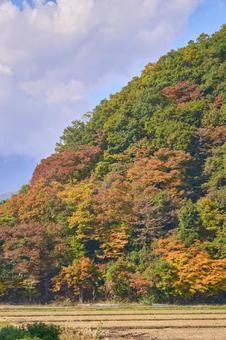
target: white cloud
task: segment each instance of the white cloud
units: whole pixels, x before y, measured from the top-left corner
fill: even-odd
[[[83,99],[83,95],[84,89],[83,84],[77,80],[73,79],[66,83],[61,81],[55,81],[51,79],[50,80],[46,79],[42,79],[35,81],[26,81],[21,83],[20,86],[21,90],[25,92],[28,95],[36,99],[42,98],[50,104],[56,102],[73,102],[78,101]]]
[[[71,102],[69,101],[75,102],[80,100],[83,99],[82,93],[83,91],[83,84],[80,82],[76,80],[71,80],[66,84],[62,82],[57,82],[53,88],[49,90],[47,90],[47,100],[49,103],[58,102]]]
[[[33,10],[27,4],[21,12],[8,1],[0,1],[0,85],[4,89],[0,95],[0,154],[24,153],[32,156],[41,157],[51,151],[63,128],[84,111],[89,110],[95,102],[95,95],[110,87],[111,82],[121,82],[132,77],[134,65],[143,64],[154,59],[169,48],[174,38],[181,34],[189,17],[196,7],[203,0],[59,0],[57,5],[51,2],[44,6],[40,0],[38,0]]]
[[[11,76],[13,75],[13,73],[10,67],[7,65],[0,63],[0,75]]]

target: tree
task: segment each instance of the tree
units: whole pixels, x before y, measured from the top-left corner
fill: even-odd
[[[202,250],[198,241],[187,249],[181,240],[173,239],[173,237],[169,237],[165,239],[159,240],[155,249],[156,254],[163,258],[169,265],[173,266],[175,273],[172,280],[167,283],[173,286],[173,291],[171,294],[175,298],[184,301],[190,301],[198,296],[215,297],[220,293],[226,289],[226,277],[225,272],[226,260],[222,259],[216,260],[211,258],[211,257],[206,251]],[[164,276],[160,276],[160,281],[165,280]],[[157,285],[159,285],[157,280]]]
[[[124,176],[116,172],[112,172],[104,178],[102,183],[98,183],[94,192],[93,199],[94,209],[96,217],[96,238],[100,244],[100,249],[98,255],[99,258],[106,259],[116,259],[122,255],[128,242],[132,203],[129,187],[126,182]]]
[[[226,25],[220,31],[211,36],[202,35],[195,41],[190,41],[186,47],[168,53],[153,64],[148,64],[139,77],[135,77],[120,91],[104,100],[80,121],[74,121],[64,132],[54,154],[41,161],[35,170],[31,182],[6,201],[0,203],[0,289],[3,299],[16,302],[20,299],[36,301],[50,301],[58,293],[73,299],[84,296],[86,300],[104,296],[106,292],[112,297],[137,301],[144,296],[153,296],[159,301],[191,301],[224,298],[223,267],[226,254],[225,239],[225,122],[226,102],[225,87]],[[54,276],[57,292],[51,291]]]
[[[195,100],[201,97],[202,93],[200,88],[196,85],[192,84],[190,84],[186,81],[183,81],[174,86],[170,86],[165,88],[161,91],[162,94],[167,100],[176,101],[176,103],[183,103],[191,100]]]
[[[83,303],[84,300],[91,299],[95,299],[96,294],[97,292],[97,288],[100,284],[101,280],[100,274],[97,267],[92,260],[86,257],[81,258],[73,261],[72,265],[63,268],[59,274],[54,280],[54,287],[53,291],[59,293],[65,293],[79,298],[80,303]]]
[[[181,239],[185,242],[185,244],[189,245],[196,240],[206,236],[204,231],[202,228],[202,224],[197,208],[195,204],[193,204],[191,200],[189,200],[184,202],[184,206],[180,209],[179,216],[179,225],[178,234]]]
[[[150,287],[151,285],[149,281],[140,273],[136,271],[133,265],[123,259],[120,259],[115,262],[110,263],[107,268],[106,275],[106,289],[107,295],[115,299],[124,300],[138,300],[147,296],[150,291]]]
[[[41,180],[45,182],[56,181],[65,182],[71,179],[79,178],[77,179],[83,178],[88,175],[93,167],[97,161],[100,154],[100,149],[97,147],[88,146],[82,145],[84,146],[78,146],[75,148],[66,149],[47,158],[41,161],[41,162],[36,168],[34,172],[33,176],[31,180],[31,185],[34,185]]]
[[[151,157],[142,157],[137,159],[128,170],[127,177],[133,197],[133,223],[136,227],[137,242],[142,245],[149,244],[157,237],[163,235],[168,231],[177,226],[176,210],[181,206],[183,199],[188,188],[186,181],[186,171],[190,166],[192,158],[187,154],[181,151],[175,151],[167,149],[161,149]]]
[[[17,201],[15,206],[13,203],[13,216],[16,216],[17,219],[22,222],[28,222],[33,221],[39,223],[40,221],[43,223],[50,223],[54,222],[65,221],[65,214],[67,214],[65,207],[60,199],[58,199],[58,193],[63,189],[61,184],[57,182],[52,182],[48,184],[40,180],[35,184],[30,187],[26,194],[22,194],[16,195],[12,200]]]
[[[50,226],[30,224],[20,224],[14,227],[8,226],[2,226],[0,229],[0,237],[2,264],[6,271],[2,278],[3,284],[6,283],[6,289],[12,292],[21,291],[21,299],[23,295],[23,290],[25,290],[25,296],[28,292],[29,302],[33,296],[33,299],[37,297],[44,301],[48,301],[50,296],[49,291],[51,283],[51,279],[59,269],[62,264],[66,264],[71,259],[68,250],[67,234],[63,226],[54,226],[54,229]],[[9,277],[8,271],[11,273]]]

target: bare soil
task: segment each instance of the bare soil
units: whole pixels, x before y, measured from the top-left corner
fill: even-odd
[[[130,339],[145,340],[226,340],[226,311],[225,307],[200,306],[194,307],[161,306],[157,307],[150,307],[137,305],[125,306],[111,306],[107,305],[91,306],[60,307],[56,306],[9,306],[5,305],[0,307],[0,324],[11,324],[22,325],[27,323],[42,322],[60,325],[65,330],[62,336],[62,340],[94,339],[98,337],[107,340],[128,340]]]

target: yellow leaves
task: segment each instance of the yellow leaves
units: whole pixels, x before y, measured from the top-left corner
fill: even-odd
[[[8,200],[3,203],[0,204],[0,225],[3,224],[7,224],[13,222],[14,218],[11,204],[11,200]]]
[[[215,231],[220,227],[226,224],[226,215],[223,211],[219,209],[214,201],[210,197],[206,196],[206,197],[201,198],[198,202],[197,206],[204,226],[207,230],[214,231]]]
[[[226,290],[226,259],[222,259],[216,260],[211,258],[209,254],[205,251],[200,249],[200,245],[198,241],[190,248],[186,248],[182,241],[174,239],[173,237],[169,237],[163,240],[159,240],[155,250],[156,254],[160,255],[177,269],[177,278],[174,282],[174,287],[177,292],[181,294],[189,294],[191,297],[198,293],[212,294],[217,291]]]
[[[71,184],[71,183],[64,186],[64,190],[60,192],[59,191],[58,197],[65,201],[67,203],[71,203],[75,204],[80,202],[81,200],[85,200],[89,199],[93,186],[91,182],[85,181],[81,181],[83,182],[79,182]]]
[[[226,260],[212,260],[206,252],[202,251],[199,253],[195,254],[195,256],[190,255],[188,258],[185,254],[186,260],[184,264],[178,267],[179,271],[179,279],[176,283],[177,286],[183,285],[184,280],[185,282],[186,280],[190,287],[189,290],[194,294],[197,292],[209,292],[210,288],[219,290],[225,288],[226,290],[226,283],[225,281],[226,277],[225,268],[226,264]]]
[[[121,225],[111,231],[105,233],[104,235],[100,236],[100,240],[102,240],[101,247],[103,251],[103,255],[99,256],[101,258],[115,259],[123,255],[124,249],[125,247],[128,243],[128,234],[127,229],[128,229],[126,225]]]
[[[74,295],[79,295],[83,289],[89,290],[93,290],[97,284],[100,275],[98,271],[96,266],[92,260],[86,257],[81,258],[73,261],[72,265],[63,268],[59,274],[59,275],[55,277],[53,281],[54,285],[53,292],[59,292],[66,287],[70,290],[72,290]]]
[[[92,202],[91,195],[92,197],[93,183],[89,182],[84,181],[84,182],[77,183],[73,185],[68,184],[65,188],[65,190],[59,193],[58,196],[60,198],[65,202],[66,202],[72,211],[72,215],[68,217],[69,228],[77,227],[76,228],[78,239],[82,239],[85,237],[88,230],[92,229],[95,220],[95,216],[92,212]]]
[[[197,50],[196,46],[192,45],[194,46],[189,46],[185,48],[181,49],[181,52],[184,58],[187,62],[192,62],[192,60],[195,61],[193,60],[197,58]]]
[[[4,293],[7,289],[8,287],[8,283],[6,282],[1,282],[0,280],[0,296],[4,294]]]
[[[124,179],[120,174],[113,174],[110,176],[106,176],[105,182],[94,182],[92,178],[88,181],[84,181],[73,185],[67,185],[64,190],[57,195],[68,205],[71,210],[71,214],[68,218],[69,225],[75,232],[75,241],[82,243],[95,240],[97,255],[100,258],[115,258],[119,256],[123,253],[124,248],[128,242],[128,225],[127,220],[131,213],[130,203],[132,198],[127,194],[128,190],[125,184]]]

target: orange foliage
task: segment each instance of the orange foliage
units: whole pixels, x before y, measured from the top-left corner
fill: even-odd
[[[116,258],[123,254],[124,249],[128,242],[128,235],[132,205],[131,194],[128,186],[123,176],[117,173],[113,173],[107,176],[106,176],[103,183],[99,183],[98,188],[94,193],[92,198],[96,219],[96,237],[100,242],[100,247],[104,253],[99,256],[106,258]]]
[[[86,257],[83,257],[78,260],[76,260],[69,266],[63,268],[59,274],[54,280],[54,287],[53,292],[59,292],[66,289],[70,290],[74,296],[80,296],[81,299],[83,299],[83,293],[90,293],[94,294],[96,286],[98,285],[99,273],[96,266],[92,260]]]
[[[54,220],[56,214],[58,209],[60,210],[61,205],[60,200],[57,200],[57,194],[62,188],[60,184],[56,182],[52,182],[50,185],[46,185],[43,181],[38,181],[35,185],[31,186],[27,193],[13,197],[14,202],[17,201],[18,216],[21,221],[27,221],[32,219],[38,221],[47,219],[49,221]]]
[[[174,239],[173,237],[168,237],[168,238],[159,240],[155,250],[156,254],[160,255],[177,269],[177,277],[174,282],[175,292],[182,296],[193,296],[196,294],[213,294],[217,292],[226,290],[226,259],[212,259],[208,253],[200,248],[200,243],[197,241],[191,248],[186,248],[183,241]]]
[[[183,196],[185,188],[185,183],[183,174],[192,159],[190,155],[182,151],[176,151],[163,148],[155,152],[154,156],[149,158],[145,157],[146,158],[137,159],[134,163],[132,167],[128,171],[128,179],[131,183],[135,195],[144,192],[144,191],[149,192],[156,193],[160,190],[165,190],[169,193],[174,197],[178,197]]]

